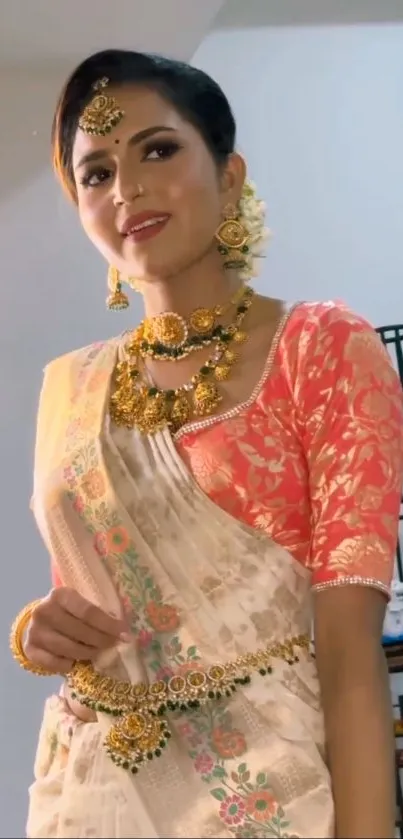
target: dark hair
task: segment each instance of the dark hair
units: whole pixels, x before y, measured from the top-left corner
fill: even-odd
[[[111,84],[136,84],[149,86],[171,103],[182,116],[198,130],[217,164],[223,163],[234,150],[236,129],[235,121],[229,102],[218,84],[204,72],[185,63],[160,56],[124,50],[106,50],[94,54],[79,65],[68,80],[59,98],[53,122],[52,133],[53,162],[56,173],[72,198],[77,197],[72,166],[72,149],[80,115],[94,94],[93,83],[106,76]]]

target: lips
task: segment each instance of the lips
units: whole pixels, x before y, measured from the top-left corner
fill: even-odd
[[[128,218],[122,227],[121,232],[122,236],[126,237],[138,234],[150,228],[161,226],[167,222],[170,216],[167,214],[150,211],[146,211],[132,216]]]

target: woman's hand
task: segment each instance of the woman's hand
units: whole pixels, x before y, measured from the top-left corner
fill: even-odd
[[[123,621],[112,617],[84,598],[73,589],[65,587],[59,587],[52,590],[49,595],[42,600],[33,613],[27,632],[24,648],[25,653],[32,662],[56,673],[68,673],[76,660],[93,661],[101,652],[131,638]]]
[[[80,703],[77,699],[72,697],[71,690],[65,681],[62,691],[62,696],[66,706],[66,710],[80,721],[83,722],[93,722],[97,721],[97,713],[93,710]]]

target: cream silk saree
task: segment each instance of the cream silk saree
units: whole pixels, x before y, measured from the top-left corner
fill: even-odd
[[[205,673],[211,665],[236,661],[240,656],[311,634],[310,573],[283,548],[224,512],[202,492],[183,463],[168,431],[149,438],[111,425],[108,414],[109,387],[119,351],[119,341],[110,341],[62,357],[46,368],[38,418],[33,501],[34,515],[61,581],[112,614],[125,615],[131,623],[134,641],[99,661],[97,670],[135,685],[196,672]],[[46,704],[38,745],[27,826],[27,837],[330,837],[334,836],[331,784],[325,763],[323,726],[315,662],[308,650],[303,649],[291,665],[284,656],[274,654],[269,673],[253,672],[249,685],[238,685],[230,698],[225,695],[189,710],[166,711],[172,736],[161,755],[143,763],[135,775],[114,764],[102,744],[114,721],[101,711],[95,723],[80,723],[67,711],[62,697],[52,696]]]

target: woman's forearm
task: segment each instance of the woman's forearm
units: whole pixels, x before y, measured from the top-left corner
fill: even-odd
[[[348,667],[340,670],[333,695],[327,690],[324,702],[329,763],[332,778],[336,818],[336,835],[338,839],[375,839],[394,839],[395,806],[394,755],[393,722],[388,675],[383,652],[379,648],[379,655],[374,654],[373,659],[360,663],[360,679],[357,681],[357,673],[348,673]]]

